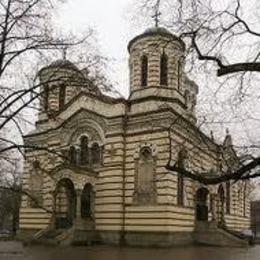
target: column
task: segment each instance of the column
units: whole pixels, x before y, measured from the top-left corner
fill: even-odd
[[[212,208],[212,222],[216,222],[217,218],[217,194],[211,194],[212,199],[211,204],[212,202],[211,210]]]
[[[81,213],[81,200],[82,190],[76,190],[76,211],[75,222],[75,226],[81,226],[82,222]]]
[[[55,190],[51,192],[50,191],[50,195],[52,199],[52,208],[49,209],[53,212],[52,213],[49,227],[51,229],[55,229],[56,227],[56,190]]]

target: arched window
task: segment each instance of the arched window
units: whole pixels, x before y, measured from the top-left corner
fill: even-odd
[[[69,158],[70,162],[72,165],[76,165],[77,161],[77,152],[75,147],[73,146],[71,146],[69,150]]]
[[[224,213],[225,198],[225,194],[224,189],[222,184],[221,184],[218,189],[218,198],[217,215],[217,220],[219,225],[222,226],[224,225],[224,215],[225,211]]]
[[[230,181],[226,182],[226,213],[229,214],[230,214],[231,203],[230,196],[230,182],[228,182]]]
[[[43,103],[44,111],[48,111],[49,105],[49,86],[47,83],[45,86],[44,84],[43,99]]]
[[[100,164],[101,162],[101,148],[98,143],[93,143],[92,147],[91,148],[92,163],[95,164]]]
[[[83,165],[87,165],[89,162],[89,155],[88,142],[88,138],[86,136],[82,136],[80,139],[80,164]]]
[[[182,174],[180,173],[178,173],[177,176],[177,205],[182,206],[184,205],[184,179]],[[185,160],[187,159],[187,155],[185,150],[181,150],[179,153],[178,158],[178,167],[182,169],[185,169]]]
[[[42,196],[43,184],[43,178],[42,174],[40,170],[40,165],[39,161],[34,161],[32,167],[32,169],[30,181],[31,192],[32,194],[31,207],[36,208],[42,205],[42,200],[43,200]]]
[[[147,56],[143,55],[145,56],[142,56],[141,61],[141,86],[145,87],[146,85],[147,87],[148,75],[148,60]]]
[[[72,226],[76,215],[76,205],[77,201],[76,192],[73,182],[70,179],[66,178],[62,178],[57,184],[56,189],[54,194],[55,196],[55,228],[59,229],[62,228],[67,228]]]
[[[202,187],[197,190],[195,198],[196,206],[196,220],[199,221],[208,221],[208,202],[207,204],[209,192],[206,188]]]
[[[66,87],[63,83],[59,88],[59,109],[62,109],[65,104],[66,91]]]
[[[190,102],[192,102],[191,107],[192,110],[194,110],[196,105],[196,97],[193,93],[192,97],[192,101]]]
[[[246,197],[247,187],[247,183],[245,182],[243,186],[243,216],[246,217]]]
[[[184,97],[185,101],[185,105],[188,106],[189,102],[189,91],[187,90],[185,90]]]
[[[168,84],[168,58],[166,54],[164,52],[161,56],[160,63],[160,85],[162,85],[167,86]]]
[[[83,191],[82,190],[81,201],[81,217],[84,218],[91,218],[93,213],[93,209],[92,211],[93,205],[93,192],[92,185],[88,183],[88,184],[85,185]]]
[[[151,149],[148,147],[144,147],[140,152],[140,156],[138,162],[137,160],[136,169],[135,190],[135,195],[134,199],[137,204],[145,205],[147,204],[151,204],[155,203],[155,198],[156,194],[155,193],[154,172],[154,159],[152,155]]]
[[[182,70],[181,65],[181,61],[179,58],[177,66],[177,78],[178,90],[182,89],[181,88],[181,68]]]

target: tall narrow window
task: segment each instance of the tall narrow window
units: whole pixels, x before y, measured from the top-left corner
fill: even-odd
[[[66,87],[65,85],[61,85],[59,88],[59,109],[62,109],[65,104],[66,91]]]
[[[189,96],[190,94],[188,90],[185,90],[184,97],[185,101],[185,105],[188,106],[189,104]]]
[[[80,164],[83,165],[87,165],[89,162],[89,155],[88,142],[88,138],[86,136],[82,136],[80,140]]]
[[[98,164],[102,163],[101,162],[101,151],[100,147],[98,143],[93,143],[93,144],[91,148],[92,163],[97,165]]]
[[[193,111],[195,109],[196,103],[196,98],[194,94],[193,94],[191,98],[191,110]]]
[[[167,86],[168,84],[168,58],[166,54],[164,53],[163,53],[160,60],[160,85],[162,85]]]
[[[243,216],[246,217],[246,196],[247,186],[246,181],[243,186],[244,186],[243,189]]]
[[[181,88],[180,84],[181,86],[181,60],[178,60],[177,69],[177,78],[178,90],[182,89]]]
[[[178,173],[177,178],[177,205],[182,206],[184,205],[184,179],[182,174],[180,173]],[[185,169],[185,162],[187,155],[185,150],[181,150],[179,153],[178,158],[178,167],[181,169]]]
[[[153,158],[151,149],[148,147],[144,147],[140,152],[140,157],[138,161],[136,163],[136,167],[135,188],[134,199],[137,204],[143,205],[147,205],[155,203],[156,196],[155,192],[154,171],[154,158]]]
[[[145,56],[142,56],[141,61],[141,84],[143,87],[147,86],[148,76],[148,60],[147,56],[143,55]]]
[[[230,214],[230,205],[231,207],[230,202],[231,204],[230,197],[230,182],[227,182],[226,185],[226,213],[229,214]]]
[[[44,86],[43,97],[43,101],[44,111],[48,111],[49,99],[49,85],[47,84],[45,85]]]
[[[69,158],[70,162],[72,165],[76,165],[77,161],[77,159],[76,148],[73,146],[71,146],[69,150]]]
[[[41,171],[40,170],[40,166],[39,161],[34,161],[32,167],[32,169],[30,181],[31,193],[32,197],[31,200],[31,207],[36,208],[41,206],[43,201],[42,193],[43,187],[43,176]]]
[[[93,204],[93,190],[92,185],[88,183],[88,184],[85,185],[83,191],[82,190],[81,201],[81,217],[84,218],[91,218],[93,213],[93,208],[92,210]]]

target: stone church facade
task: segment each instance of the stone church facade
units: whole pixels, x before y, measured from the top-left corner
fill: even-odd
[[[199,230],[215,233],[225,230],[238,232],[249,227],[250,223],[249,191],[250,187],[249,181],[229,182],[216,185],[205,186],[186,178],[175,172],[169,172],[165,167],[170,158],[181,166],[193,171],[202,172],[210,176],[238,167],[239,163],[229,132],[222,144],[217,144],[212,138],[205,135],[197,126],[195,109],[198,91],[198,86],[188,78],[184,71],[185,59],[185,44],[177,37],[164,28],[155,27],[147,30],[129,42],[130,94],[128,99],[110,97],[105,95],[88,77],[73,64],[66,60],[59,60],[42,69],[38,74],[42,83],[41,92],[40,110],[35,130],[24,137],[24,142],[28,147],[24,164],[23,187],[30,195],[23,195],[20,213],[20,236],[39,238],[54,230],[58,230],[56,239],[68,239],[72,242],[100,242],[117,244],[122,243],[134,245],[168,245],[193,243]],[[34,145],[43,149],[33,149]]]

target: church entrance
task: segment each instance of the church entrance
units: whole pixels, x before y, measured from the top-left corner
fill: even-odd
[[[58,182],[55,193],[55,228],[68,228],[72,226],[76,213],[76,194],[73,182],[69,179],[68,178],[64,178]]]
[[[197,190],[196,195],[196,220],[199,221],[208,221],[208,210],[207,199],[209,192],[206,188],[201,188]]]

